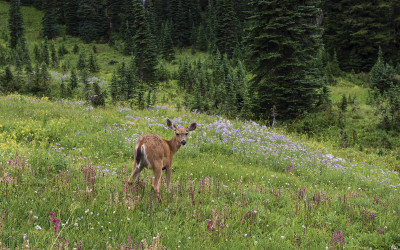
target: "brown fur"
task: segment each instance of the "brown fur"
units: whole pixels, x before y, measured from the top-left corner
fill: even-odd
[[[140,137],[135,145],[134,154],[133,170],[128,183],[131,184],[135,183],[138,179],[141,171],[148,166],[152,169],[153,173],[152,182],[152,188],[161,203],[161,199],[159,193],[159,188],[163,169],[167,170],[166,171],[167,189],[170,190],[171,167],[174,155],[179,149],[181,145],[185,145],[188,132],[195,130],[197,125],[196,123],[192,123],[188,128],[177,128],[167,117],[167,124],[170,129],[172,129],[175,133],[174,137],[170,140],[165,140],[156,134],[147,134]],[[140,154],[138,158],[139,163],[137,163],[137,156],[138,150]]]

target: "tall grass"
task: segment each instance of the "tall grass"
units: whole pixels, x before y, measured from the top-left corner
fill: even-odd
[[[145,249],[150,247],[185,248],[307,248],[387,248],[400,246],[399,175],[393,171],[357,160],[340,158],[322,148],[298,142],[283,134],[252,122],[242,122],[186,111],[177,112],[174,108],[163,106],[141,111],[122,106],[94,109],[83,102],[57,101],[14,95],[0,96],[0,247],[13,248],[28,246],[33,249],[73,247],[78,248],[128,248]],[[141,134],[156,133],[165,138],[172,137],[172,131],[168,130],[165,121],[166,116],[183,126],[196,121],[199,129],[189,135],[188,142],[174,157],[171,193],[167,192],[164,177],[161,186],[162,205],[156,200],[150,188],[151,170],[143,171],[140,183],[132,187],[126,184],[132,165],[132,152],[135,141]]]

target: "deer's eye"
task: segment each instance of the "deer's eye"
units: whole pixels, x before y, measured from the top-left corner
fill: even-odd
[[[179,136],[181,134],[177,133],[176,132],[176,136]]]
[[[188,134],[189,133],[184,134],[187,136]]]

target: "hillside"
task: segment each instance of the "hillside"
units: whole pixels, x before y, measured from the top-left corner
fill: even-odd
[[[32,73],[27,68],[19,69],[18,55],[8,48],[8,4],[0,0],[0,80],[5,80],[10,71],[12,75],[12,82],[23,86],[14,91],[0,91],[0,248],[65,249],[155,249],[193,249],[216,248],[283,249],[400,248],[400,154],[399,131],[382,128],[384,101],[377,105],[369,89],[365,74],[342,74],[328,89],[330,94],[327,108],[303,115],[288,123],[279,120],[275,129],[265,125],[267,121],[254,122],[247,106],[235,112],[225,100],[232,92],[240,93],[232,99],[247,105],[252,96],[247,87],[251,75],[240,61],[229,61],[222,55],[217,56],[191,48],[175,48],[173,61],[159,59],[156,83],[152,86],[134,82],[134,95],[113,98],[114,86],[123,93],[129,73],[135,70],[132,56],[124,55],[124,43],[116,39],[113,43],[85,42],[67,34],[61,25],[61,36],[46,42],[41,35],[42,12],[23,5],[22,10],[29,57],[32,61]],[[132,169],[134,145],[141,134],[156,133],[168,140],[174,133],[166,126],[166,117],[182,127],[196,121],[199,127],[188,136],[187,144],[175,155],[172,170],[171,192],[167,192],[164,172],[161,185],[162,204],[157,201],[151,189],[151,169],[144,170],[137,186],[126,184]],[[230,91],[221,91],[222,79],[233,79],[243,85],[229,85]],[[56,51],[47,68],[41,55],[48,53],[51,59],[52,51]],[[95,59],[95,70],[88,68],[90,55]],[[83,56],[87,67],[79,69]],[[100,105],[93,96],[104,97]],[[343,107],[343,96],[349,101]],[[95,93],[96,85],[101,93]]]
[[[13,248],[27,244],[34,248],[47,248],[51,246],[80,245],[84,248],[117,248],[138,246],[146,238],[148,244],[170,247],[194,248],[212,246],[219,248],[234,247],[266,248],[277,247],[292,248],[358,247],[388,248],[399,245],[399,201],[398,191],[400,180],[397,173],[384,167],[355,160],[340,158],[321,148],[298,142],[267,127],[251,122],[239,122],[187,111],[178,111],[166,106],[140,111],[121,106],[95,109],[82,102],[57,101],[14,95],[0,97],[1,191],[2,212],[0,237],[2,246]],[[144,171],[141,176],[142,184],[133,189],[126,184],[132,165],[132,149],[139,135],[152,132],[168,138],[173,135],[164,122],[166,117],[183,126],[192,122],[198,122],[198,129],[189,135],[188,144],[180,150],[174,158],[171,194],[166,191],[164,176],[161,189],[162,205],[153,198],[149,182],[150,170]]]

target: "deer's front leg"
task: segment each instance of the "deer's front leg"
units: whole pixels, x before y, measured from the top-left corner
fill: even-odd
[[[168,192],[170,192],[170,188],[171,172],[171,165],[167,165],[166,168],[166,176],[167,188]]]
[[[160,186],[160,184],[162,173],[162,164],[161,162],[157,162],[154,167],[153,170],[152,184],[152,188],[158,200],[159,200],[161,204],[162,202],[159,190]]]

